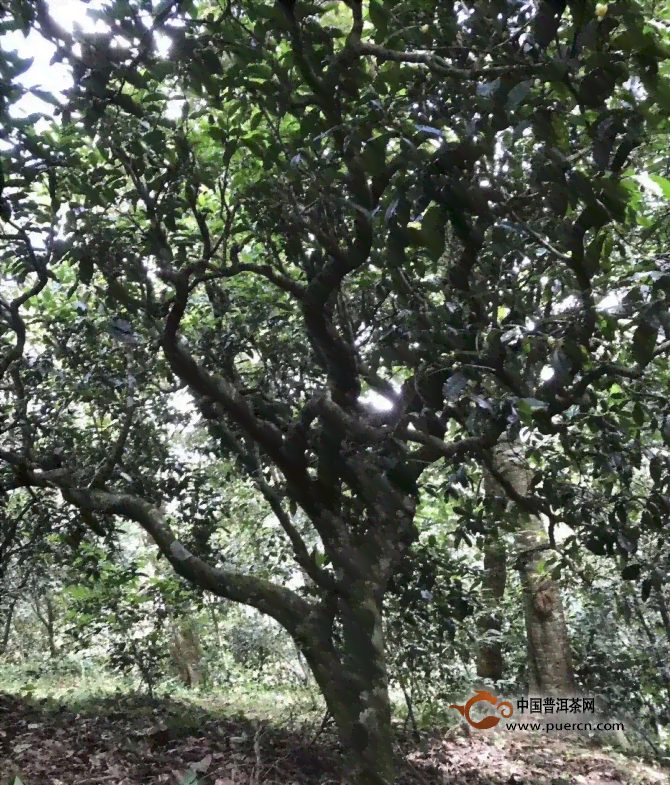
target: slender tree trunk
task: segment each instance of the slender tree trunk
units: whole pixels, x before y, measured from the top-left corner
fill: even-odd
[[[657,597],[659,609],[661,616],[666,637],[670,643],[670,617],[663,589],[660,585],[657,589]]]
[[[14,610],[18,600],[15,598],[8,607],[6,617],[4,621],[3,630],[0,640],[0,654],[4,654],[6,653],[10,636]]]
[[[49,594],[44,596],[45,604],[45,611],[43,612],[37,595],[34,601],[34,609],[38,618],[44,627],[47,635],[50,656],[53,660],[58,656],[58,652],[55,642],[55,611],[51,597]]]
[[[197,687],[203,679],[203,672],[201,667],[202,651],[197,632],[192,622],[184,622],[174,627],[171,645],[171,652],[173,660],[179,672],[181,680],[189,688]]]
[[[212,621],[215,633],[216,642],[218,647],[221,648],[222,642],[219,623],[218,616],[218,598],[213,598],[209,605],[210,614]]]
[[[486,636],[492,632],[500,633],[502,627],[501,620],[497,612],[505,592],[506,580],[506,549],[502,540],[489,537],[484,554],[484,599],[486,610],[479,621],[481,645],[478,652],[477,665],[477,674],[480,678],[498,681],[503,677],[504,667],[501,640],[488,640]]]
[[[649,626],[646,619],[643,609],[637,596],[633,595],[633,602],[638,619],[647,637],[657,664],[658,674],[666,686],[670,686],[670,680],[667,675],[667,671],[665,659],[659,652],[659,648],[656,636]]]
[[[306,664],[304,656],[300,649],[296,644],[295,649],[298,663],[302,676],[301,680],[305,686],[309,683],[311,672],[307,664]]]
[[[551,576],[544,572],[542,554],[538,547],[546,543],[546,532],[540,519],[514,507],[513,511],[518,523],[516,542],[523,555],[519,562],[523,589],[527,639],[529,692],[533,694],[568,694],[574,692],[575,687],[571,655],[563,608],[558,588]],[[519,444],[501,441],[494,451],[494,468],[512,487],[521,496],[527,497],[532,473],[526,462]]]
[[[46,598],[47,622],[47,629],[50,657],[54,660],[58,655],[57,648],[55,642],[55,611],[51,597],[49,594]]]

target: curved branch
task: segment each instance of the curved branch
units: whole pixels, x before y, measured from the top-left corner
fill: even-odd
[[[128,407],[119,435],[113,450],[97,470],[90,484],[91,487],[101,486],[109,479],[115,467],[121,460],[125,446],[131,427],[136,405],[134,404]]]
[[[43,290],[49,280],[45,269],[37,263],[31,246],[28,242],[28,247],[38,279],[30,288],[9,303],[0,298],[0,311],[7,311],[9,325],[18,338],[15,345],[0,363],[0,380],[10,366],[10,365],[22,356],[26,338],[26,331],[25,324],[19,313],[20,307]]]
[[[254,456],[244,450],[230,430],[221,422],[217,422],[216,426],[224,437],[230,449],[237,454],[258,486],[288,537],[291,543],[296,562],[317,585],[328,590],[335,590],[335,583],[332,576],[318,566],[314,558],[309,552],[300,534],[283,508],[281,499],[271,486],[264,480],[258,455]],[[311,498],[304,486],[291,488],[290,482],[288,487],[294,491],[294,495],[307,509],[311,508]]]
[[[60,488],[66,500],[82,510],[109,515],[118,515],[138,523],[151,537],[178,574],[195,586],[229,600],[248,605],[273,618],[288,630],[293,631],[314,612],[313,606],[292,591],[264,579],[213,566],[191,553],[180,543],[159,511],[136,496],[99,490],[86,490],[70,488]]]
[[[239,262],[237,258],[237,249],[233,248],[230,253],[233,258],[233,263],[211,275],[204,276],[195,282],[196,285],[200,283],[223,278],[229,278],[245,272],[252,273],[262,276],[283,291],[300,301],[304,297],[305,291],[303,286],[292,280],[287,276],[277,272],[268,264],[262,265]]]
[[[259,468],[257,479],[259,487],[291,543],[296,561],[305,571],[310,578],[319,586],[331,591],[336,589],[335,580],[330,574],[318,567],[313,557],[309,552],[305,543],[297,529],[293,524],[289,516],[285,511],[278,496],[263,478]]]
[[[189,388],[200,396],[207,397],[222,407],[225,412],[259,444],[286,474],[290,474],[295,467],[289,464],[283,451],[283,438],[281,432],[260,421],[253,413],[246,400],[234,386],[225,380],[212,375],[196,361],[178,340],[177,333],[187,304],[189,287],[189,270],[177,276],[173,282],[175,286],[175,299],[166,323],[162,341],[163,350],[175,375],[187,384]]]
[[[497,77],[513,71],[526,72],[530,74],[539,69],[528,64],[513,64],[470,69],[464,69],[453,66],[448,60],[428,52],[405,52],[391,49],[369,42],[361,41],[353,45],[360,55],[374,56],[377,60],[384,62],[400,62],[424,65],[430,70],[443,75],[449,76],[457,80],[470,80],[474,81],[488,77]]]

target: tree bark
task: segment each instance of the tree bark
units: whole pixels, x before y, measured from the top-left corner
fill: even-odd
[[[13,618],[14,610],[18,600],[18,598],[14,598],[8,607],[3,626],[3,631],[0,640],[0,655],[6,653],[10,635]]]
[[[575,686],[570,648],[563,608],[558,587],[550,575],[544,572],[540,547],[546,543],[546,532],[540,519],[515,505],[512,509],[517,519],[516,543],[521,553],[519,566],[523,590],[527,640],[528,687],[530,694],[549,695],[569,694],[574,692]],[[532,472],[526,462],[520,445],[502,439],[494,450],[493,468],[520,496],[527,497]],[[503,488],[494,480],[499,489],[498,494],[504,493]]]
[[[487,609],[479,621],[481,645],[478,652],[477,665],[477,674],[480,678],[497,681],[504,677],[504,665],[501,640],[491,640],[486,637],[492,632],[500,633],[502,628],[501,620],[497,612],[504,595],[506,583],[506,549],[502,540],[489,537],[484,554],[484,571],[485,579],[484,600]]]
[[[209,610],[215,633],[215,636],[218,648],[220,649],[222,645],[222,641],[218,617],[218,601],[217,603],[213,597],[212,600],[209,604]]]
[[[663,626],[667,640],[670,642],[670,617],[663,589],[663,587],[659,586],[657,588],[657,598],[659,610],[662,620]]]
[[[197,633],[192,622],[174,626],[171,647],[171,654],[182,681],[187,687],[192,688],[196,687],[202,682],[203,674],[201,667],[202,652]]]
[[[45,605],[45,611],[43,614],[39,601],[40,598],[36,596],[34,600],[34,609],[37,617],[44,627],[47,635],[50,657],[54,660],[58,655],[58,651],[55,642],[55,611],[50,594],[44,595]]]
[[[377,588],[361,582],[353,589],[351,600],[340,599],[342,653],[331,661],[312,646],[302,648],[337,726],[344,748],[347,780],[356,785],[392,785],[395,780],[395,768],[393,751],[390,703],[382,621],[382,592]]]
[[[557,695],[574,693],[575,687],[571,652],[562,602],[557,584],[550,576],[542,571],[540,552],[536,552],[522,560],[521,575],[524,598],[524,606],[527,636],[529,693],[539,695]],[[538,518],[531,516],[526,530],[520,533],[518,540],[526,550],[542,544],[546,537],[543,525]]]

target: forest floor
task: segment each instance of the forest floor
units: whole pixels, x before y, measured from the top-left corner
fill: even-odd
[[[290,732],[260,720],[242,717],[226,718],[189,703],[168,699],[147,703],[147,699],[124,697],[99,698],[83,708],[0,693],[0,783],[13,782],[16,774],[24,785],[315,785],[337,785],[340,760],[337,742],[330,730],[317,735],[318,728]],[[636,756],[595,745],[587,739],[526,731],[505,732],[473,731],[469,738],[435,732],[415,743],[399,742],[398,782],[402,785],[653,785],[670,783],[670,771]]]

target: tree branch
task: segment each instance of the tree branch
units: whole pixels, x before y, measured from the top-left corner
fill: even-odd
[[[129,435],[136,406],[134,404],[128,407],[119,435],[114,448],[106,459],[99,467],[90,483],[90,487],[99,487],[105,484],[110,477],[116,465],[121,461],[128,435]]]
[[[109,515],[118,515],[136,522],[148,533],[178,574],[193,585],[229,600],[249,605],[275,619],[290,632],[295,630],[314,610],[313,606],[292,591],[260,578],[213,566],[192,554],[180,543],[159,511],[136,496],[99,490],[86,490],[71,488],[60,488],[64,498],[79,509]]]
[[[514,64],[468,69],[459,68],[454,66],[445,59],[429,52],[405,52],[394,50],[369,42],[361,41],[354,45],[359,54],[372,56],[383,62],[391,61],[420,64],[441,75],[446,75],[460,81],[465,80],[476,81],[483,78],[496,77],[507,74],[511,71],[530,74],[538,69],[529,64]]]

